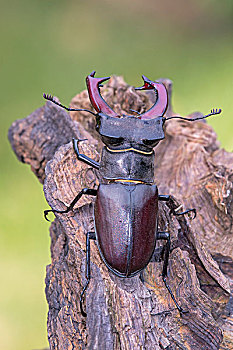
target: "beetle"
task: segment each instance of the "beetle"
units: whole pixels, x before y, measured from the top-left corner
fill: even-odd
[[[86,316],[83,306],[83,297],[91,278],[90,269],[90,240],[96,240],[99,251],[103,261],[110,271],[120,277],[128,278],[134,276],[144,269],[150,261],[154,251],[157,240],[166,240],[162,273],[162,279],[180,313],[185,312],[177,302],[167,282],[167,274],[170,246],[170,232],[161,232],[157,230],[158,212],[158,201],[170,201],[170,196],[158,194],[158,189],[154,181],[154,148],[164,137],[164,125],[167,120],[175,118],[191,121],[203,119],[213,115],[221,113],[221,109],[213,109],[210,114],[195,118],[186,118],[178,116],[164,117],[168,104],[168,96],[166,88],[161,82],[152,81],[143,75],[144,84],[135,90],[153,90],[156,95],[156,101],[150,109],[143,113],[135,115],[121,115],[117,113],[105,102],[100,93],[100,88],[103,82],[110,78],[95,78],[95,71],[85,78],[91,103],[96,112],[86,109],[68,108],[54,100],[53,96],[44,94],[44,98],[69,111],[86,111],[96,116],[96,129],[104,144],[102,151],[100,163],[79,152],[79,140],[73,139],[73,147],[78,159],[98,170],[102,181],[97,189],[83,188],[65,210],[45,210],[44,215],[46,219],[49,212],[64,214],[72,210],[76,204],[83,195],[95,196],[94,211],[94,222],[95,232],[86,232],[86,282],[80,297],[80,307],[82,315]],[[196,209],[188,209],[180,213],[173,210],[173,214],[182,215],[191,212],[196,216]]]

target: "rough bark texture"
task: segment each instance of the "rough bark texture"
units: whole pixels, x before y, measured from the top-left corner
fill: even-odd
[[[171,194],[175,198],[167,204],[162,203],[159,207],[159,230],[169,230],[172,238],[172,247],[169,263],[168,282],[178,301],[188,313],[180,315],[165,287],[161,278],[163,249],[161,243],[157,245],[152,260],[141,275],[128,279],[122,279],[111,274],[101,260],[96,244],[91,242],[91,269],[92,277],[86,296],[87,319],[81,316],[79,305],[79,297],[85,281],[85,233],[93,229],[93,198],[87,196],[81,199],[73,212],[65,215],[57,215],[50,228],[51,242],[51,264],[47,267],[46,286],[46,295],[49,307],[48,320],[48,336],[51,349],[65,350],[70,349],[170,349],[197,349],[222,350],[233,349],[233,305],[231,292],[233,284],[233,230],[232,225],[233,191],[232,187],[233,173],[233,154],[220,149],[213,129],[203,121],[190,122],[173,119],[166,123],[166,137],[156,149],[156,160],[155,181],[158,185],[160,194]],[[26,118],[14,122],[9,131],[9,138],[18,159],[31,165],[33,171],[44,185],[45,195],[50,206],[54,209],[64,209],[83,187],[96,188],[99,182],[98,172],[77,160],[70,141],[73,137],[87,140],[80,143],[81,152],[98,161],[102,145],[95,130],[95,121],[93,116],[83,112],[74,112],[70,115],[50,102]],[[153,101],[154,95],[142,93],[137,93],[119,77],[113,77],[103,88],[102,95],[116,111],[126,113],[131,109],[141,112],[149,108]],[[186,217],[175,217],[170,214],[170,209],[181,205],[185,208],[197,208],[197,218],[192,221]],[[72,106],[91,109],[86,90],[75,97],[71,102]],[[163,79],[166,85],[171,98],[171,81]],[[170,105],[166,115],[173,115]]]

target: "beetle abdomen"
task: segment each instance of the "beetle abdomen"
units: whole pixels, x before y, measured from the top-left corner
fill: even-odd
[[[158,203],[158,191],[156,185],[132,184],[112,183],[114,184],[101,184],[98,189],[95,205],[95,224],[98,246],[102,257],[108,268],[118,275],[124,277],[129,277],[134,275],[146,266],[149,262],[154,250],[156,238]]]

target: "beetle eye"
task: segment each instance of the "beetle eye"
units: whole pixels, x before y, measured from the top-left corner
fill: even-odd
[[[122,137],[118,137],[120,138],[109,138],[108,141],[109,144],[115,146],[117,146],[123,143],[124,142],[124,138]]]
[[[158,140],[151,140],[143,139],[142,141],[146,146],[150,146],[154,147],[158,142]]]
[[[116,138],[118,137],[102,136],[102,139],[105,144],[111,146],[118,146],[124,143],[124,138],[122,137]]]

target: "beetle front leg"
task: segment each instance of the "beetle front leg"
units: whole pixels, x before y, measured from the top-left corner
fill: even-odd
[[[157,236],[156,237],[158,240],[163,239],[167,241],[165,246],[164,261],[163,267],[162,274],[163,281],[174,302],[177,308],[180,313],[186,313],[189,311],[184,311],[182,308],[177,302],[174,295],[171,290],[168,284],[167,283],[167,279],[166,281],[167,276],[168,260],[169,262],[170,246],[171,243],[170,238],[170,233],[161,231],[163,232],[157,232]]]
[[[84,294],[89,284],[91,276],[90,271],[90,241],[91,239],[95,240],[96,239],[95,232],[87,232],[86,237],[86,278],[87,280],[85,285],[82,291],[80,298],[80,306],[81,314],[85,317],[87,316],[86,312],[83,309],[83,300]]]
[[[45,210],[44,213],[44,218],[48,221],[49,221],[47,217],[47,216],[49,212],[58,213],[62,214],[67,213],[70,211],[72,211],[75,205],[82,196],[83,195],[90,195],[95,196],[97,195],[97,191],[98,190],[85,188],[81,190],[68,207],[64,210],[52,210],[54,209],[49,210]]]
[[[97,169],[99,169],[99,163],[83,154],[80,154],[79,152],[78,143],[83,140],[78,140],[73,138],[73,147],[78,159],[81,161],[82,161],[87,164]]]

